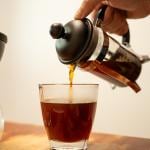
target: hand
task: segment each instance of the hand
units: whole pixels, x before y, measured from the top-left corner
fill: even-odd
[[[75,19],[81,19],[87,16],[88,16],[91,12],[93,17],[102,6],[103,5],[108,5],[108,6],[105,13],[104,19],[102,25],[103,30],[111,33],[115,33],[119,35],[121,35],[125,34],[128,30],[127,18],[138,19],[136,18],[141,18],[145,17],[150,14],[150,0],[103,0],[83,0],[83,1],[80,7],[75,16]]]

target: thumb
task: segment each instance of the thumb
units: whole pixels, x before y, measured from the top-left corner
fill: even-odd
[[[81,19],[89,15],[93,10],[100,2],[100,0],[83,0],[80,7],[77,11],[74,17],[76,19]]]

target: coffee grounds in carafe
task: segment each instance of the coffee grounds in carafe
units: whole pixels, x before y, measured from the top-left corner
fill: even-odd
[[[140,87],[135,83],[137,82],[131,81],[131,80],[127,78],[119,72],[118,74],[118,70],[114,70],[116,69],[110,61],[109,63],[106,61],[100,62],[97,60],[93,60],[95,61],[89,61],[85,62],[79,66],[81,67],[79,68],[83,68],[82,69],[87,71],[95,75],[104,79],[105,80],[106,80],[115,85],[122,86],[129,86],[136,92],[140,91]],[[114,67],[112,68],[111,68],[112,66]]]

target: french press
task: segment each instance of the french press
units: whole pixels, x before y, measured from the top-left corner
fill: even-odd
[[[66,64],[74,64],[82,69],[92,73],[93,74],[108,81],[114,85],[122,87],[127,86],[131,87],[135,92],[140,91],[140,88],[136,81],[139,76],[141,72],[142,66],[143,63],[150,60],[149,56],[139,56],[133,52],[129,46],[130,38],[130,32],[128,31],[122,38],[122,45],[112,37],[103,31],[101,27],[101,23],[103,20],[106,7],[105,5],[98,13],[94,21],[92,23],[89,19],[85,18],[81,20],[73,20],[69,22],[63,26],[63,25],[59,23],[55,23],[51,25],[50,32],[51,36],[55,39],[57,39],[55,45],[57,54],[59,59],[61,63]]]

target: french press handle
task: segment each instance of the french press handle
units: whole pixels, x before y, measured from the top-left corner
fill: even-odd
[[[107,7],[105,4],[98,12],[96,18],[94,19],[93,24],[98,27],[101,27],[102,22],[104,18],[105,12]],[[122,44],[125,45],[129,45],[130,41],[130,32],[128,29],[127,34],[126,32],[123,36],[122,34]]]

